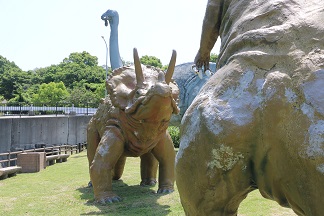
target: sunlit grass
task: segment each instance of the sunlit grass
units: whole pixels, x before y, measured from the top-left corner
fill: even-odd
[[[67,162],[53,165],[38,173],[18,174],[17,176],[0,181],[0,209],[1,215],[89,215],[174,215],[184,215],[177,190],[173,193],[166,195],[158,195],[153,192],[157,190],[157,186],[151,188],[139,186],[140,178],[139,170],[140,164],[139,158],[128,158],[122,180],[113,182],[113,187],[117,194],[123,198],[123,202],[106,205],[95,204],[93,196],[92,189],[86,187],[89,180],[87,164],[86,152],[78,154],[70,156]],[[276,203],[262,198],[259,193],[256,191],[251,193],[248,197],[242,204],[239,210],[239,215],[250,216],[268,216],[274,215],[281,216],[295,215],[290,209],[282,208]]]

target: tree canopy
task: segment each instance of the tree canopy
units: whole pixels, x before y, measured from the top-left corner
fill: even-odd
[[[161,59],[156,58],[158,57],[145,55],[141,57],[140,60],[142,64],[147,65],[153,66],[158,68],[162,68],[162,64],[160,60]]]
[[[39,88],[33,97],[32,102],[36,104],[45,104],[51,106],[55,106],[55,104],[60,102],[66,99],[69,94],[63,82],[61,81],[57,83],[51,82],[47,84],[45,83],[41,84]]]
[[[99,103],[101,97],[104,97],[105,87],[105,69],[98,65],[98,61],[97,57],[91,55],[87,52],[84,51],[80,53],[76,52],[72,53],[60,63],[56,65],[52,65],[44,68],[39,68],[25,72],[18,67],[15,63],[8,60],[2,56],[0,56],[0,95],[1,101],[4,99],[11,102],[17,102],[50,103],[64,102],[75,103],[75,102],[82,103],[88,102],[95,103]]]
[[[0,57],[0,95],[1,95],[7,100],[8,100],[17,95],[19,90],[26,90],[30,84],[31,79],[30,81],[31,74],[27,72],[22,71],[14,62],[11,62],[5,58],[1,56]]]
[[[88,52],[84,51],[81,53],[79,53],[75,52],[70,54],[68,58],[65,58],[63,61],[63,63],[75,63],[81,66],[91,66],[89,67],[97,66],[98,64],[98,58],[94,56],[91,56]]]

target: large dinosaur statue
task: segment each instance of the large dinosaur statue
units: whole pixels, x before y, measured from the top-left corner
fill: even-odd
[[[240,204],[251,191],[258,189],[265,198],[274,200],[282,206],[292,208],[295,213],[301,216],[320,216],[324,214],[324,71],[324,0],[208,0],[201,35],[200,46],[195,59],[196,67],[208,67],[209,55],[218,37],[221,36],[221,50],[217,64],[218,70],[203,87],[182,118],[180,146],[176,158],[176,180],[182,204],[187,215],[236,216]]]
[[[126,159],[126,157],[141,157],[141,185],[148,185],[155,184],[157,165],[159,166],[159,187],[157,193],[171,193],[174,189],[174,171],[175,153],[172,141],[167,129],[172,113],[178,113],[179,109],[176,103],[179,91],[171,79],[174,69],[176,58],[176,52],[173,51],[169,66],[166,73],[153,67],[146,67],[141,65],[136,48],[134,51],[134,67],[122,67],[114,70],[106,82],[108,94],[89,123],[87,133],[88,150],[87,153],[91,180],[96,201],[100,203],[108,203],[120,201],[120,197],[112,191],[112,180],[118,180],[122,175]]]
[[[210,77],[206,75],[200,75],[200,78],[198,75],[191,67],[195,64],[192,62],[187,62],[176,66],[174,70],[173,80],[177,83],[180,93],[179,101],[180,113],[177,115],[173,115],[170,121],[170,125],[180,125],[182,117],[189,106],[201,88],[204,84]],[[107,26],[109,21],[111,32],[110,30],[109,50],[111,66],[113,70],[122,66],[122,63],[118,47],[118,33],[119,15],[117,11],[109,9],[101,16],[101,19],[105,21],[105,25]],[[216,64],[210,62],[209,67],[211,71],[216,71]]]

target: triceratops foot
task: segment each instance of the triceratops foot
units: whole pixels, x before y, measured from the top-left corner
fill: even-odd
[[[96,199],[96,202],[102,204],[106,204],[118,202],[122,201],[122,200],[119,196],[115,195],[113,196],[105,197],[98,199]]]
[[[168,187],[169,188],[159,188],[157,192],[158,194],[162,194],[163,193],[165,194],[172,193],[174,190],[173,186],[172,188]]]
[[[140,183],[141,186],[155,186],[157,182],[156,179],[146,178],[148,179],[143,179]]]

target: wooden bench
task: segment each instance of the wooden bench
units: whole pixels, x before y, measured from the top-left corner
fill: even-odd
[[[66,162],[68,157],[71,155],[68,154],[59,154],[55,155],[52,155],[46,156],[46,162],[47,166],[55,164],[55,162],[58,163]]]
[[[14,176],[18,173],[16,172],[20,172],[22,168],[23,167],[17,166],[12,166],[8,167],[3,167],[5,168],[0,167],[0,179],[5,179],[5,178]]]

